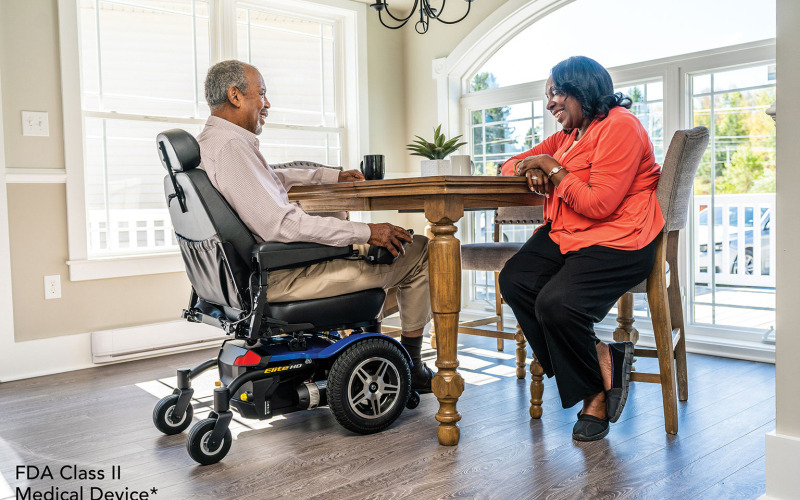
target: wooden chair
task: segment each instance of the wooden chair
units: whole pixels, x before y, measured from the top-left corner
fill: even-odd
[[[685,402],[688,398],[688,389],[683,311],[677,268],[679,231],[686,227],[689,203],[696,171],[709,140],[709,132],[704,126],[691,129],[677,131],[671,141],[662,168],[661,176],[657,190],[657,196],[665,221],[664,229],[657,237],[657,252],[654,266],[648,278],[625,294],[618,303],[619,317],[619,327],[614,333],[615,341],[637,341],[638,334],[631,337],[633,320],[633,293],[646,292],[651,313],[656,349],[636,348],[636,356],[657,358],[659,362],[659,373],[647,373],[633,372],[631,378],[633,382],[661,383],[665,420],[665,430],[671,434],[676,434],[678,429],[677,412],[677,398]],[[668,274],[669,268],[677,271]],[[531,414],[535,411],[532,405]]]
[[[677,400],[684,401],[688,400],[688,383],[683,310],[678,270],[679,232],[686,227],[690,199],[696,171],[709,142],[709,132],[704,126],[688,130],[680,130],[675,133],[668,149],[657,191],[657,195],[665,221],[665,227],[658,237],[656,262],[648,279],[633,288],[622,297],[618,304],[618,328],[613,334],[616,341],[638,341],[638,333],[633,335],[633,293],[646,292],[651,313],[656,349],[636,348],[635,356],[658,358],[659,373],[632,372],[632,382],[656,383],[661,384],[666,430],[670,435],[678,432]]]
[[[508,259],[519,251],[523,243],[502,241],[502,226],[508,224],[539,225],[543,223],[543,210],[541,206],[535,207],[512,207],[500,208],[495,211],[493,242],[483,243],[465,244],[461,246],[462,270],[490,271],[494,272],[495,284],[495,314],[481,319],[459,323],[459,333],[496,338],[498,351],[502,351],[504,340],[516,340],[516,376],[521,379],[525,378],[526,340],[518,324],[515,333],[505,332],[502,311],[503,301],[499,290],[498,281],[499,274]],[[495,330],[480,329],[476,327],[492,324],[497,325]]]

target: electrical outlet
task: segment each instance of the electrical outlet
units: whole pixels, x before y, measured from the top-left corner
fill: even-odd
[[[49,276],[44,276],[44,281],[45,299],[56,299],[61,298],[61,286],[60,275],[53,275]]]

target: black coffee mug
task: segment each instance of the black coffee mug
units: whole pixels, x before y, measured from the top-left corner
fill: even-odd
[[[384,155],[365,155],[363,160],[360,165],[360,169],[366,180],[376,180],[383,179],[385,172],[385,159]]]

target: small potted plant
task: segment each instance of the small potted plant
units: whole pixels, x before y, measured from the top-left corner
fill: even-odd
[[[412,143],[407,145],[407,149],[414,155],[421,156],[428,159],[421,162],[421,176],[452,175],[451,161],[443,159],[467,142],[457,142],[462,136],[460,135],[448,140],[441,132],[441,124],[434,131],[434,141],[430,142],[418,136],[416,140]]]

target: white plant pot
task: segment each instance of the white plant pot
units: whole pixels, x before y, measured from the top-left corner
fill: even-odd
[[[451,163],[449,160],[421,160],[421,176],[430,176],[453,175]]]

